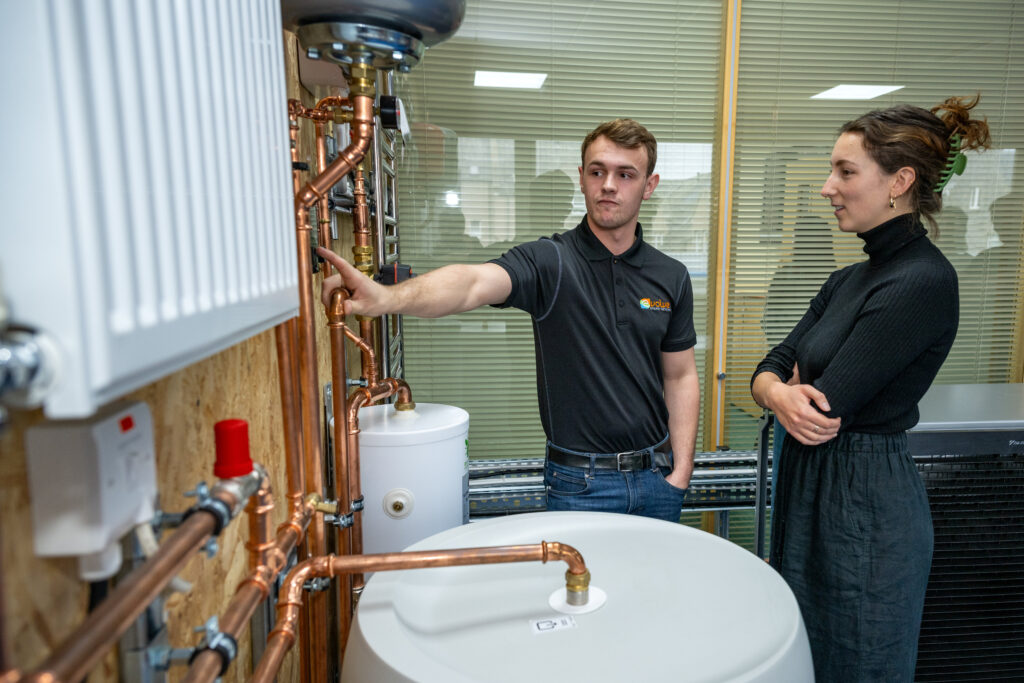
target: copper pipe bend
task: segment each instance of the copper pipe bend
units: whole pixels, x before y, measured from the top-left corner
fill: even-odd
[[[567,589],[572,590],[568,584],[572,577],[588,577],[579,581],[589,584],[589,574],[581,554],[571,546],[556,542],[542,542],[537,544],[453,549],[342,556],[331,555],[309,559],[295,566],[288,575],[278,599],[278,625],[271,634],[266,651],[253,677],[253,681],[272,681],[284,656],[294,643],[304,583],[311,578],[320,577],[333,578],[339,574],[435,567],[539,561],[547,563],[551,558],[564,561],[570,566],[567,572]]]
[[[350,102],[348,98],[339,96],[327,96],[318,101],[313,110],[322,111],[332,108],[349,107],[350,106]]]
[[[373,137],[374,99],[373,95],[358,95],[353,98],[353,120],[351,125],[352,141],[325,170],[303,187],[296,195],[296,209],[310,207],[346,174],[354,168],[363,158],[369,149]]]
[[[344,302],[350,298],[350,292],[342,286],[333,290],[330,296],[330,300],[326,308],[326,313],[330,326],[344,326]]]

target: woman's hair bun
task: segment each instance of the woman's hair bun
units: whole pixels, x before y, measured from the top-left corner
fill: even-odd
[[[959,134],[961,138],[961,149],[990,148],[991,140],[987,118],[977,119],[971,119],[970,111],[979,103],[980,94],[971,98],[956,96],[950,97],[930,110],[943,121],[949,131],[949,135]]]

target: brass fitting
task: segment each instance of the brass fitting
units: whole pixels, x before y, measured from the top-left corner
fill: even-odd
[[[416,405],[414,401],[410,401],[406,402],[396,402],[394,405],[396,411],[411,411],[415,409]]]
[[[370,246],[357,246],[352,246],[353,258],[353,263],[356,268],[368,276],[372,277],[373,271],[373,264],[372,260],[373,248]]]
[[[314,505],[315,510],[327,514],[338,514],[338,505],[337,501],[326,501],[319,499],[319,495],[315,494],[310,495],[317,495],[318,500]]]
[[[589,570],[585,571],[581,574],[574,574],[568,569],[565,574],[566,584],[566,596],[568,605],[579,606],[586,605],[589,599],[589,592],[590,574]]]
[[[370,64],[360,63],[353,63],[350,68],[350,78],[348,84],[350,97],[362,95],[371,97],[375,97],[376,70]]]
[[[332,119],[335,124],[342,124],[349,123],[354,119],[354,114],[352,110],[334,109],[332,111],[333,118]]]

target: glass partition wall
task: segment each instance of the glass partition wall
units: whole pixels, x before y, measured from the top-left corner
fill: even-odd
[[[749,395],[750,372],[766,351],[791,329],[832,269],[865,259],[860,238],[839,232],[828,200],[820,196],[838,127],[865,112],[905,102],[930,109],[951,95],[982,96],[975,113],[988,117],[993,137],[993,149],[981,154],[971,152],[964,176],[954,177],[944,192],[938,233],[929,235],[958,269],[962,315],[956,342],[936,381],[940,383],[996,383],[1021,381],[1021,246],[1024,161],[1016,151],[1024,142],[1024,4],[1011,2],[932,2],[876,0],[855,3],[814,0],[745,0],[742,4],[737,99],[735,171],[726,348],[724,431],[731,445],[752,443],[760,411]],[[902,86],[893,92],[868,101],[811,99],[816,94],[840,84]]]
[[[870,0],[858,3],[800,0],[745,0],[737,35],[723,32],[726,5],[712,1],[558,2],[534,0],[476,0],[467,4],[466,22],[453,39],[427,52],[423,63],[397,83],[413,126],[400,168],[401,259],[420,273],[448,263],[477,263],[495,257],[514,244],[575,227],[585,211],[577,174],[582,136],[602,121],[620,116],[638,119],[658,137],[661,183],[640,214],[646,240],[685,263],[693,277],[702,392],[722,381],[722,443],[698,442],[698,450],[753,448],[758,409],[748,394],[750,372],[769,347],[788,331],[831,270],[864,258],[859,238],[839,233],[827,201],[819,193],[838,126],[865,111],[903,102],[929,107],[952,94],[983,95],[978,111],[990,119],[995,149],[971,156],[966,173],[948,185],[937,243],[959,270],[961,294],[961,330],[939,383],[1021,382],[1021,273],[1024,176],[1019,148],[1024,137],[1024,10],[1008,0],[964,3]],[[489,308],[439,320],[405,319],[407,375],[419,401],[457,404],[471,413],[470,456],[476,458],[541,456],[544,442],[537,413],[531,322],[526,314]],[[730,226],[719,217],[716,132],[722,123],[721,54],[738,39],[739,52]],[[845,83],[903,86],[897,91],[865,101],[811,99],[812,95]],[[540,87],[520,89],[474,85],[479,71],[543,74]],[[727,308],[713,312],[719,270],[708,271],[722,245],[717,236],[728,235]],[[724,335],[716,339],[706,324],[714,315],[725,316]],[[723,368],[714,364],[715,344],[722,346]],[[714,419],[709,407],[701,421]]]
[[[580,145],[584,136],[603,120],[631,117],[648,127],[659,141],[657,169],[662,181],[640,215],[646,240],[686,263],[694,281],[699,363],[703,369],[708,237],[712,232],[712,141],[715,127],[721,12],[720,2],[631,1],[627,18],[622,3],[483,0],[468,3],[465,24],[449,42],[427,52],[424,61],[399,86],[412,122],[412,137],[401,173],[401,258],[421,272],[449,263],[478,263],[497,256],[514,244],[574,228],[586,212],[579,186]],[[408,378],[419,400],[459,405],[470,412],[470,455],[476,458],[543,456],[544,439],[537,411],[533,339],[530,316],[518,311],[487,308],[439,320],[404,319]],[[518,89],[474,86],[479,71],[537,74],[543,81],[538,88]],[[581,395],[579,410],[587,410],[587,397]]]

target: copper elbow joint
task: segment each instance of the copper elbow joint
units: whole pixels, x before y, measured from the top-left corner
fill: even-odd
[[[416,405],[412,398],[412,393],[408,384],[402,380],[392,378],[388,380],[392,386],[392,391],[396,397],[394,405],[396,411],[411,411],[415,409]]]
[[[346,289],[339,287],[331,292],[330,300],[326,311],[329,324],[334,325],[339,325],[344,323],[344,303],[349,297],[349,293]]]

